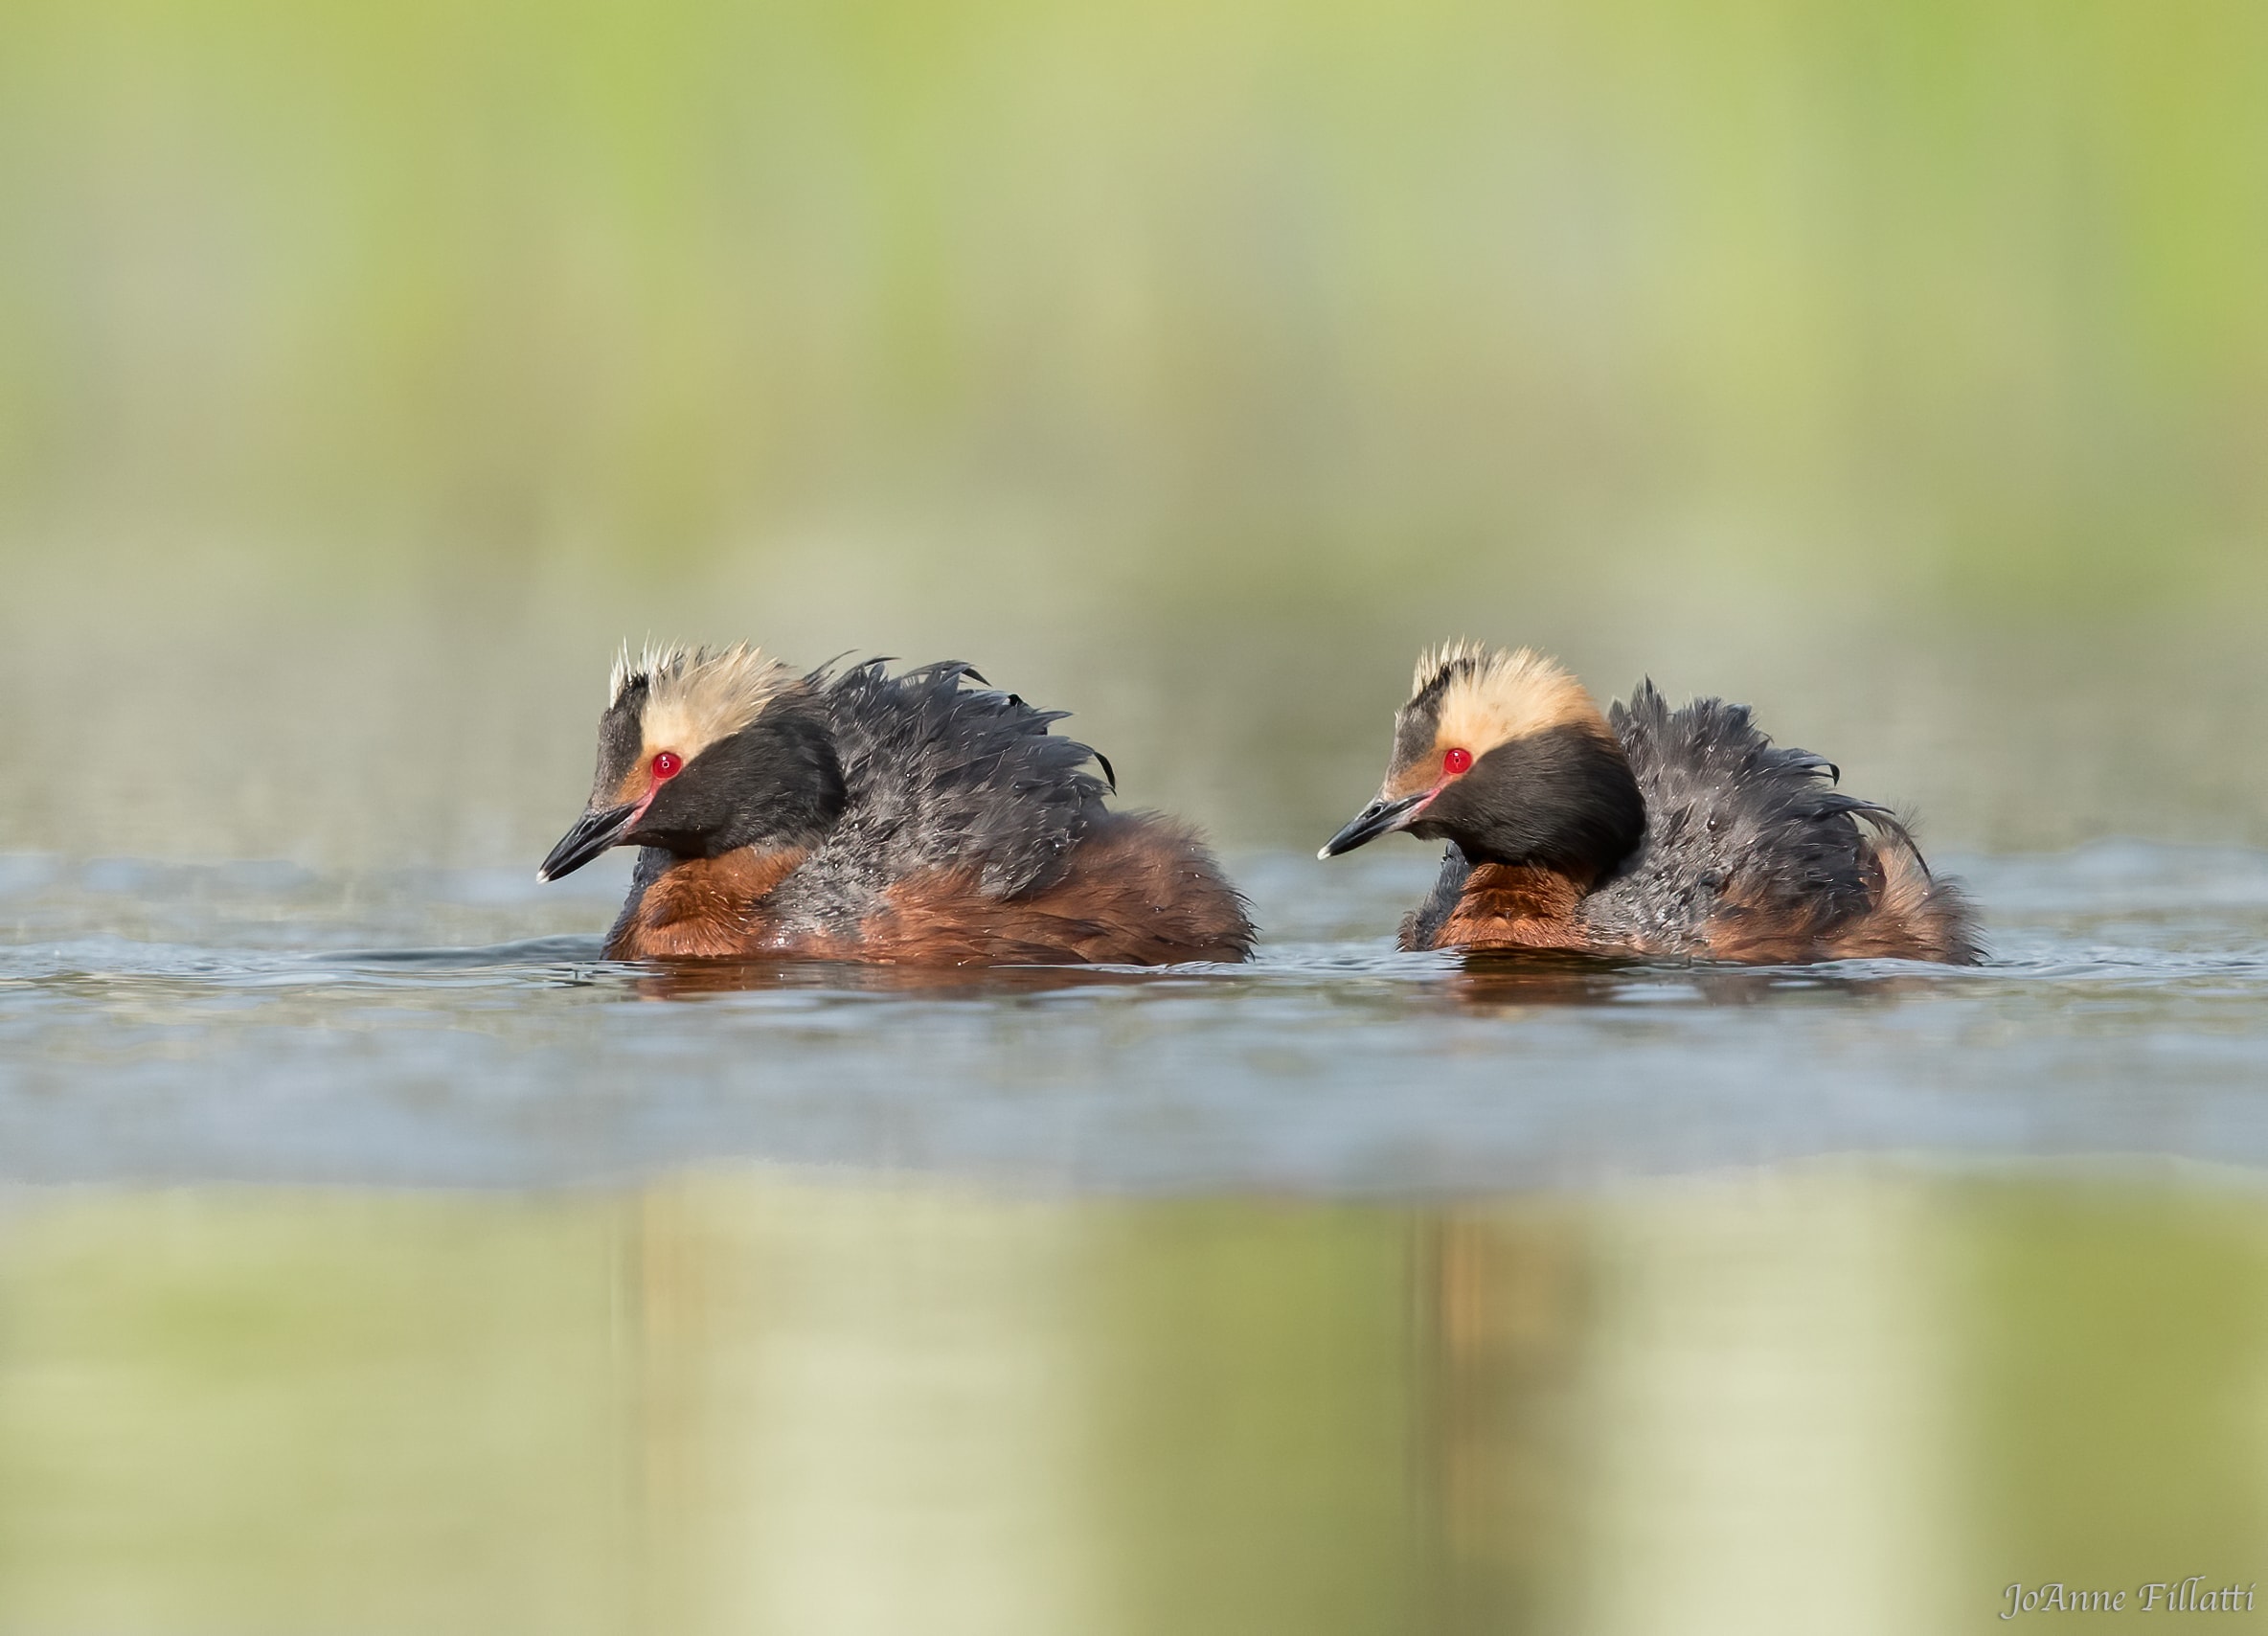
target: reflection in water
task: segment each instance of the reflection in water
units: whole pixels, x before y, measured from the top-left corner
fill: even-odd
[[[1745,1007],[1809,993],[1852,1000],[1886,999],[1923,993],[1938,986],[1961,982],[1963,969],[1903,962],[1849,962],[1819,966],[1755,966],[1610,960],[1580,954],[1543,953],[1467,955],[1443,991],[1453,1002],[1479,1007],[1574,1006],[1673,1001]]]
[[[646,1000],[695,1000],[719,995],[777,992],[1004,1000],[1080,989],[1191,987],[1213,996],[1310,978],[1308,969],[1201,963],[1178,966],[969,966],[879,965],[810,960],[685,960],[611,964],[581,940],[551,939],[463,949],[352,951],[320,959],[329,968],[403,967],[424,974],[552,961],[596,975],[625,975],[631,992]],[[1515,954],[1411,956],[1411,966],[1439,965],[1446,979],[1423,999],[1446,1008],[1507,1009],[1539,1006],[1599,1006],[1664,1000],[1746,1007],[1806,993],[1855,999],[1905,997],[1962,981],[1962,969],[1898,962],[1852,962],[1827,966],[1764,967],[1613,959],[1551,950]]]
[[[2007,1579],[2261,1576],[2268,1205],[2244,1193],[2050,1176],[2014,1182],[1831,1169],[1423,1210],[1270,1201],[1043,1201],[735,1173],[621,1194],[545,1199],[264,1192],[17,1195],[0,1259],[0,1627],[41,1631],[399,1628],[929,1633],[1982,1630]]]
[[[1168,980],[1176,973],[1130,967],[899,966],[811,961],[682,960],[638,964],[633,981],[636,993],[647,999],[683,1000],[719,994],[792,989],[885,995],[959,996],[980,1000]]]

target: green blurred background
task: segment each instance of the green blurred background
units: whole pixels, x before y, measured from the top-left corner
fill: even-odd
[[[1455,632],[1554,646],[1608,693],[1649,670],[1669,689],[1752,698],[1782,737],[1834,753],[1864,792],[1913,801],[1949,847],[2046,848],[2103,833],[2268,838],[2268,778],[2243,751],[2268,693],[2254,611],[2268,584],[2268,12],[2249,0],[1612,3],[703,4],[13,0],[0,18],[0,824],[14,848],[333,861],[527,862],[580,798],[605,655],[622,636],[749,637],[813,663],[842,649],[967,657],[1027,694],[1074,709],[1141,800],[1187,807],[1237,845],[1308,845],[1370,786],[1415,646]]]
[[[729,1170],[620,1193],[543,1196],[193,1192],[18,1201],[0,1245],[0,1300],[14,1337],[0,1354],[0,1629],[14,1631],[839,1632],[969,1636],[1849,1633],[1991,1632],[2010,1579],[2129,1592],[2087,1629],[2153,1629],[2134,1587],[2193,1574],[2258,1583],[2268,1216],[2250,1186],[2198,1170],[2077,1187],[1837,1165],[1460,1207],[1032,1199]]]

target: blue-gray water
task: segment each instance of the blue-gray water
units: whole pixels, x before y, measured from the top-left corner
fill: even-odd
[[[518,871],[327,876],[285,866],[196,867],[15,857],[0,865],[0,1173],[18,1180],[202,1178],[508,1186],[625,1180],[684,1165],[748,1160],[959,1174],[1029,1186],[1179,1192],[1257,1189],[1374,1196],[1474,1193],[1849,1151],[1997,1156],[2157,1153],[2250,1164],[2268,1160],[2268,854],[2109,843],[2060,856],[1945,860],[1976,892],[1995,956],[1978,970],[1879,962],[1753,970],[1569,965],[1483,966],[1394,951],[1388,932],[1429,872],[1419,850],[1329,866],[1281,854],[1236,858],[1267,936],[1255,965],[1138,973],[1055,970],[970,975],[795,966],[668,973],[603,964],[597,943],[621,883],[610,875],[543,888]]]

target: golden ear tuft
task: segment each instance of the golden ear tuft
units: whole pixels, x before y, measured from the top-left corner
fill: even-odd
[[[750,725],[773,699],[793,684],[788,667],[747,643],[720,649],[647,645],[633,662],[626,642],[617,658],[610,680],[610,709],[641,681],[646,689],[639,716],[647,744],[667,748],[689,760],[703,748]]]
[[[1570,723],[1594,724],[1605,732],[1603,717],[1578,680],[1555,660],[1531,648],[1507,650],[1461,640],[1428,653],[1418,666],[1417,697],[1434,693],[1432,712],[1440,742],[1456,744],[1477,756],[1509,740]]]

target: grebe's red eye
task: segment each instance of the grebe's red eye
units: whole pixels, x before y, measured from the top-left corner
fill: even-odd
[[[677,775],[683,764],[681,759],[674,753],[666,750],[655,754],[650,765],[652,776],[657,781],[666,781]]]
[[[1473,761],[1471,753],[1463,747],[1450,748],[1444,755],[1442,764],[1444,774],[1450,776],[1462,775],[1471,767]]]

